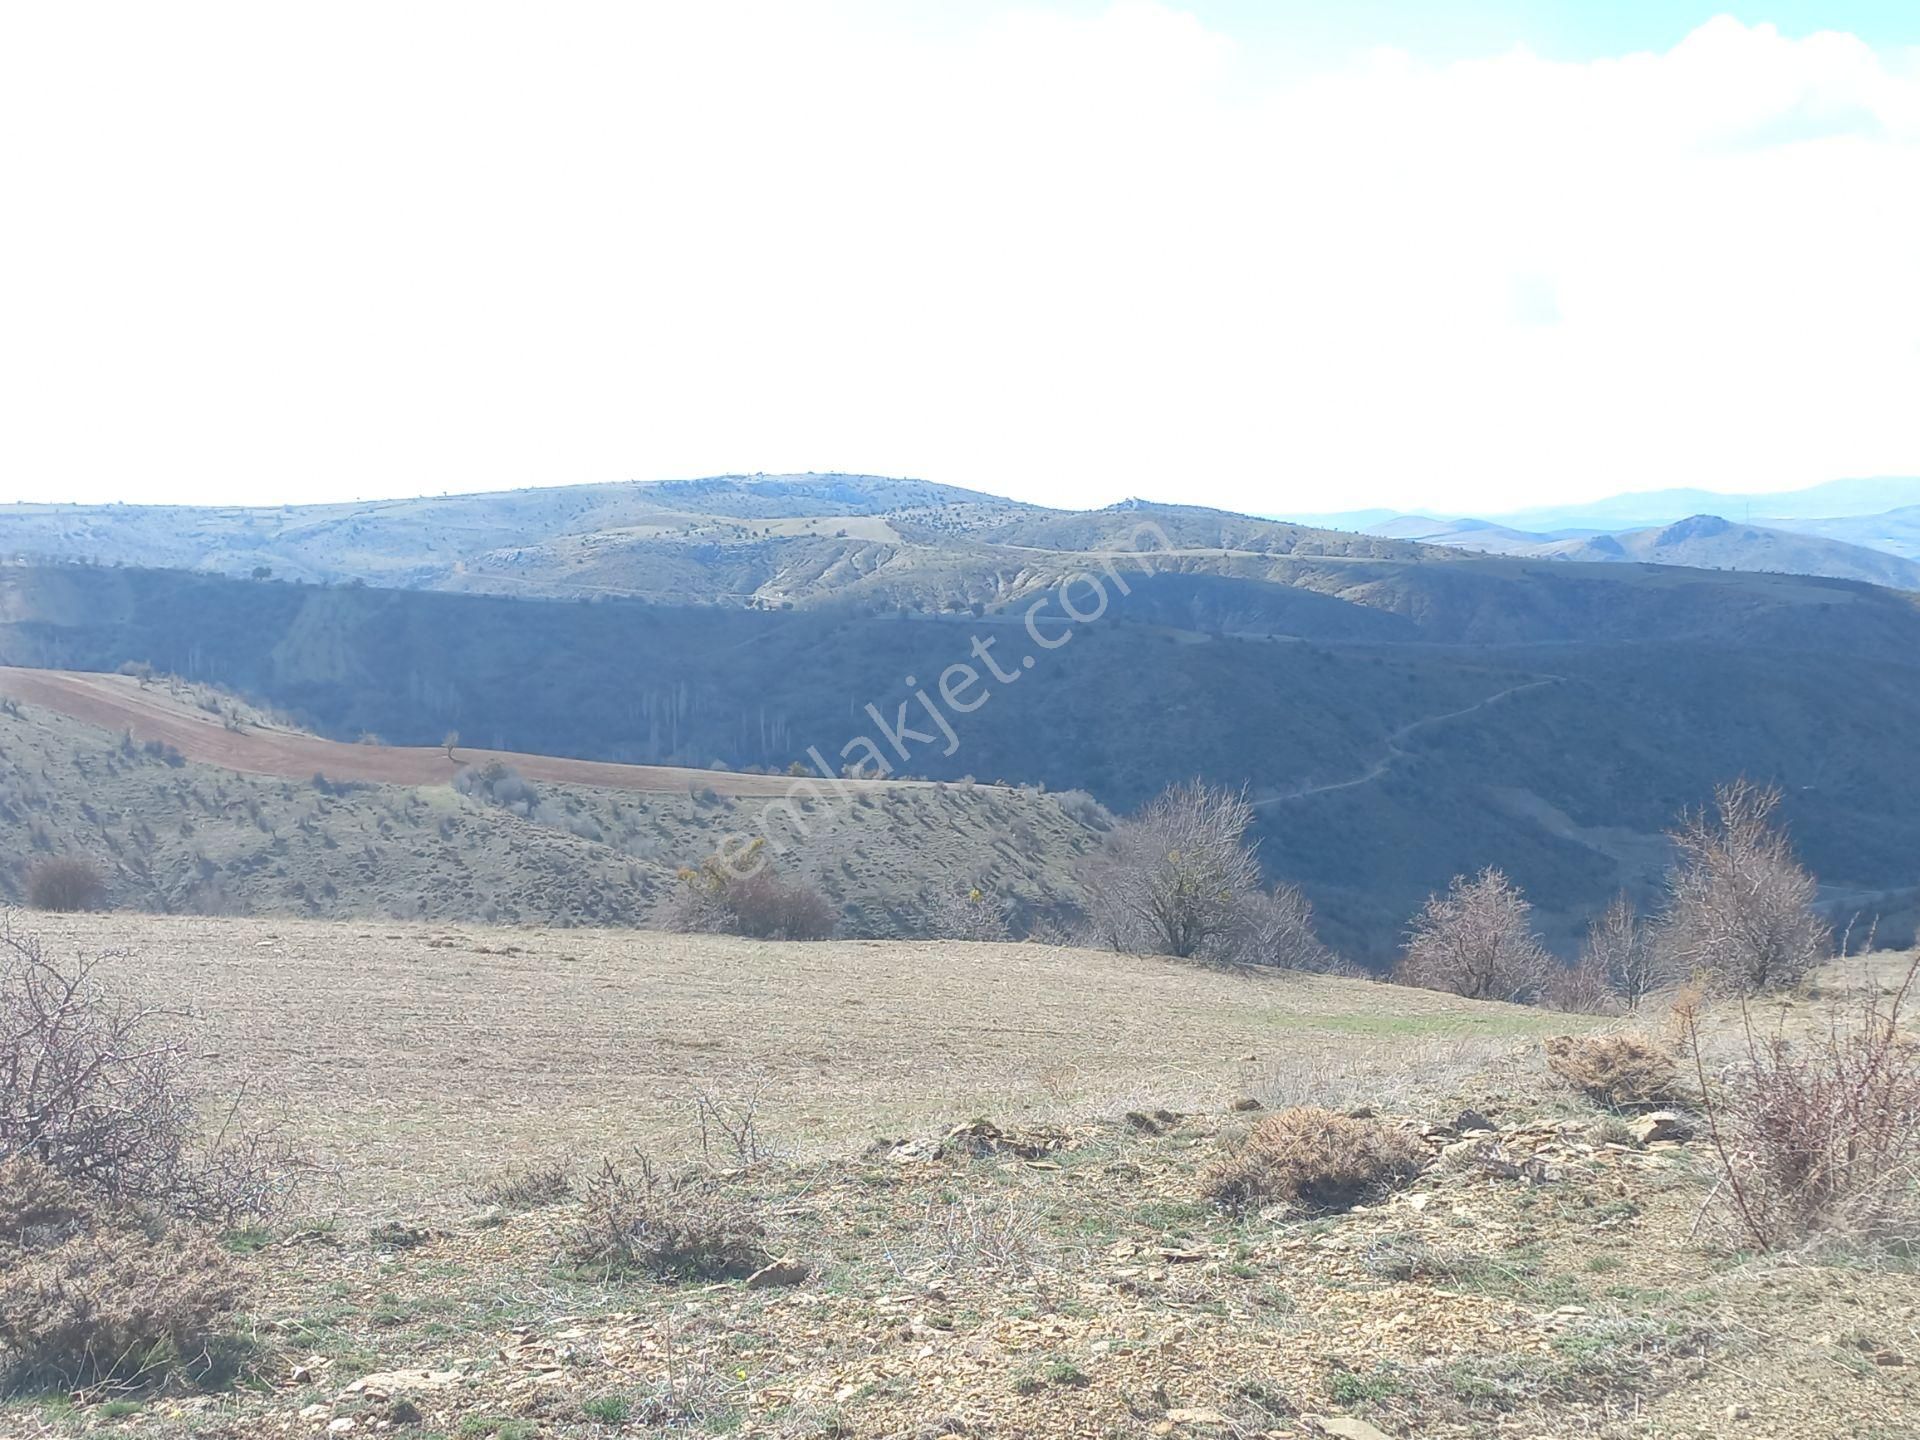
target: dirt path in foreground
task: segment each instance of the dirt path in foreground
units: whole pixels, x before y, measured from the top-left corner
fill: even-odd
[[[132,676],[0,667],[0,695],[115,732],[129,732],[137,742],[160,741],[191,760],[241,772],[306,781],[319,772],[329,779],[414,786],[448,784],[461,767],[497,759],[530,780],[657,793],[681,792],[710,786],[717,793],[746,797],[784,795],[791,783],[787,777],[672,767],[623,764],[457,746],[452,762],[441,748],[348,744],[286,729],[254,725],[238,731],[227,729],[221,720],[186,705],[158,685],[142,687]],[[877,791],[918,782],[839,782]]]

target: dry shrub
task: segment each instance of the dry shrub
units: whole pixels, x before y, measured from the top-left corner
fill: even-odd
[[[1649,1039],[1633,1032],[1610,1035],[1550,1037],[1543,1042],[1549,1070],[1596,1103],[1615,1110],[1653,1108],[1676,1101],[1680,1090],[1678,1072],[1672,1055]]]
[[[718,856],[709,857],[698,869],[682,868],[675,891],[662,906],[659,918],[665,928],[683,933],[719,933],[766,939],[811,941],[831,938],[838,922],[834,910],[819,893],[803,885],[784,883],[758,852],[763,842],[757,839],[742,858],[757,863],[757,868],[744,876]]]
[[[984,942],[1003,942],[1012,938],[1006,903],[976,886],[963,892],[938,889],[921,904],[918,932],[928,938]]]
[[[1686,1021],[1721,1179],[1716,1195],[1731,1209],[1738,1229],[1759,1248],[1770,1251],[1821,1234],[1911,1245],[1920,1224],[1920,1043],[1900,1029],[1901,1015],[1920,965],[1920,956],[1891,1000],[1870,987],[1851,1016],[1836,1011],[1824,1033],[1804,1042],[1757,1035],[1747,1016],[1744,1056],[1717,1085],[1709,1083],[1695,1016]]]
[[[748,1204],[708,1173],[673,1174],[657,1168],[648,1157],[637,1152],[625,1166],[608,1158],[585,1186],[582,1217],[568,1250],[575,1263],[613,1271],[641,1270],[666,1278],[721,1279],[747,1276],[770,1260],[763,1226]]]
[[[1212,1165],[1202,1176],[1203,1195],[1226,1208],[1243,1212],[1282,1202],[1317,1211],[1343,1210],[1376,1197],[1414,1178],[1429,1160],[1427,1149],[1411,1134],[1377,1120],[1354,1118],[1317,1107],[1296,1107],[1266,1117],[1254,1127],[1239,1150]]]
[[[97,868],[89,861],[76,857],[55,857],[39,861],[28,871],[25,890],[28,905],[35,910],[64,913],[79,912],[98,908],[105,894],[104,882]]]
[[[219,1330],[241,1297],[240,1279],[232,1258],[205,1236],[185,1227],[164,1227],[96,1207],[81,1191],[29,1157],[16,1157],[0,1166],[0,1381],[7,1386],[143,1381],[171,1371],[203,1376],[219,1367]]]
[[[1531,905],[1503,872],[1489,867],[1473,877],[1455,876],[1446,895],[1432,895],[1410,927],[1408,942],[1395,977],[1400,983],[1449,992],[1469,998],[1528,1003],[1538,1000],[1552,975],[1554,963],[1531,929]]]
[[[48,959],[38,939],[0,923],[0,1161],[27,1154],[111,1208],[145,1206],[176,1215],[225,1220],[268,1211],[280,1197],[289,1159],[283,1151],[262,1136],[221,1131],[210,1143],[203,1139],[197,1096],[186,1079],[187,1046],[177,1027],[183,1016],[110,989],[97,974],[102,957],[80,957],[68,968]]]
[[[476,1186],[468,1194],[476,1204],[515,1211],[527,1211],[565,1202],[573,1197],[573,1183],[569,1168],[565,1164],[554,1163],[513,1170]]]
[[[1743,779],[1716,788],[1713,811],[1689,813],[1671,835],[1677,859],[1668,881],[1669,896],[1653,937],[1663,971],[1679,975],[1703,975],[1725,989],[1750,994],[1794,986],[1832,953],[1832,931],[1813,909],[1818,887],[1812,876],[1798,864],[1786,835],[1772,823],[1781,797],[1777,789],[1758,787]]]

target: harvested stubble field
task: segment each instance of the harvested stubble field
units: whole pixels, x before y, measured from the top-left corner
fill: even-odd
[[[222,1436],[857,1436],[1910,1436],[1920,1422],[1920,1281],[1847,1255],[1757,1260],[1695,1225],[1711,1170],[1700,1142],[1619,1143],[1590,1132],[1599,1114],[1548,1079],[1536,1043],[1570,1019],[1347,980],[1217,974],[1154,961],[1028,946],[761,944],[651,935],[87,916],[43,926],[54,945],[127,948],[123,970],[153,996],[197,999],[212,1043],[200,1063],[213,1094],[235,1090],[335,1168],[295,1216],[231,1239],[256,1278],[242,1328],[259,1344],[258,1386],[220,1395],[9,1403],[0,1435],[83,1432]],[[665,1163],[701,1163],[692,1103],[703,1092],[728,1111],[757,1090],[771,1159],[742,1165],[730,1145],[704,1157],[705,1191],[764,1226],[764,1252],[798,1261],[800,1282],[759,1289],[738,1279],[671,1281],[583,1265],[576,1251],[596,1156],[642,1141]],[[1337,1216],[1231,1215],[1204,1201],[1200,1176],[1258,1120],[1247,1101],[1368,1106],[1423,1137],[1434,1163],[1392,1197]],[[490,1208],[474,1182],[544,1160],[567,1166],[573,1191]],[[1484,1120],[1508,1165],[1481,1166],[1438,1154]]]
[[[904,942],[774,943],[632,931],[104,915],[33,918],[53,949],[123,952],[112,967],[151,996],[196,1008],[207,1045],[203,1076],[214,1095],[242,1093],[251,1116],[280,1121],[336,1175],[312,1199],[347,1214],[452,1203],[474,1178],[506,1166],[643,1144],[674,1152],[694,1141],[698,1097],[738,1104],[758,1093],[766,1127],[799,1152],[820,1155],[976,1115],[1052,1121],[1159,1105],[1213,1105],[1261,1084],[1316,1086],[1334,1069],[1379,1064],[1413,1077],[1424,1059],[1452,1070],[1509,1051],[1518,1039],[1564,1027],[1536,1010],[1464,1004],[1439,995],[1294,974],[1234,975],[1155,960],[1023,944]]]

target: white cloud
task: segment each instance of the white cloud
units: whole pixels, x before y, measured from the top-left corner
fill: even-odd
[[[1667,52],[1564,65],[1519,52],[1443,67],[1384,51],[1342,71],[1276,79],[1235,43],[1173,8],[1123,3],[1094,18],[1008,8],[927,33],[872,7],[728,3],[685,6],[12,7],[0,25],[0,183],[11,202],[0,304],[0,497],[273,500],[760,469],[833,467],[907,473],[1078,504],[1140,493],[1260,509],[1424,502],[1486,508],[1672,482],[1759,488],[1920,467],[1920,65],[1839,34],[1793,39],[1721,18]]]

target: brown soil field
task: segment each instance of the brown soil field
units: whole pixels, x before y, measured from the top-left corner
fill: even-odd
[[[630,791],[666,793],[702,788],[737,797],[785,795],[791,783],[787,777],[603,762],[457,746],[452,760],[438,747],[402,747],[333,741],[288,728],[261,724],[232,731],[219,719],[183,703],[160,684],[142,686],[134,677],[111,674],[0,667],[0,697],[45,708],[112,732],[129,732],[137,742],[157,741],[173,747],[188,759],[246,773],[305,780],[320,772],[332,780],[417,786],[447,784],[461,767],[498,759],[531,780]],[[837,782],[855,790],[882,790],[923,783],[899,781]]]

